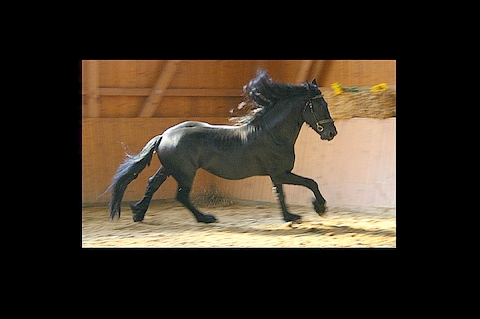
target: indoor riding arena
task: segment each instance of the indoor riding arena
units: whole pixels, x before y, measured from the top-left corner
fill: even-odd
[[[82,84],[81,154],[82,162],[82,217],[81,248],[396,248],[396,60],[83,60],[79,66]],[[263,134],[274,145],[283,145],[279,127],[292,114],[298,115],[292,122],[301,128],[294,144],[285,154],[295,154],[290,176],[297,179],[279,178],[286,175],[269,173],[238,179],[229,179],[224,176],[239,176],[254,160],[242,160],[243,153],[224,152],[224,163],[216,151],[205,151],[203,156],[215,156],[216,165],[205,165],[199,168],[187,193],[177,180],[182,175],[178,168],[199,162],[185,150],[197,151],[201,144],[209,148],[209,136],[183,150],[184,156],[167,161],[167,157],[190,133],[168,139],[167,129],[185,121],[204,122],[213,125],[184,123],[183,132],[191,132],[196,125],[206,133],[220,128],[228,132],[237,130],[228,126],[251,125],[266,122],[276,112],[287,115],[264,126],[257,124],[255,136]],[[284,157],[283,150],[265,157],[271,150],[267,146],[257,149],[249,158],[264,158],[271,166],[264,168],[269,172],[275,171],[276,163]],[[149,206],[143,217],[134,222],[131,208],[146,201]],[[262,69],[270,77],[263,81],[277,90],[266,91],[254,86]],[[278,94],[277,83],[286,92],[305,92],[305,100]],[[151,190],[160,167],[165,167],[166,173],[158,190]],[[210,142],[229,151],[229,140],[215,137]],[[214,174],[220,166],[231,166],[230,173],[221,177]],[[247,124],[238,124],[232,119],[243,119],[250,115],[257,118]],[[120,204],[109,204],[111,199],[121,199]],[[320,205],[319,195],[326,200],[326,205]],[[199,220],[198,215],[214,218]],[[279,103],[282,98],[292,103]],[[249,138],[241,135],[244,144]],[[317,183],[320,194],[314,191]],[[284,111],[287,106],[293,111]]]

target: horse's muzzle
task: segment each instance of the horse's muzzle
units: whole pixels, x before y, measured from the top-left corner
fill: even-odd
[[[323,140],[331,141],[338,133],[336,129],[334,127],[333,129],[327,130],[323,130],[320,134],[320,138]]]

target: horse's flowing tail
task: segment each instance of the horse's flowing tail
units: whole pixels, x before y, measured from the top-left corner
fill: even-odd
[[[127,154],[127,157],[121,165],[118,168],[110,186],[108,187],[107,191],[112,189],[112,193],[109,204],[110,212],[110,219],[114,219],[117,214],[120,218],[121,202],[125,191],[130,182],[135,179],[138,175],[146,166],[150,164],[153,154],[162,138],[162,135],[158,135],[151,139],[137,155],[131,155]]]

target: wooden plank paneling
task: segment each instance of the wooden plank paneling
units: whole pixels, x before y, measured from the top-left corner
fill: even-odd
[[[136,80],[133,87],[140,88],[151,88],[160,71],[163,67],[163,61],[147,60],[148,61],[142,60],[136,62],[137,73],[135,78]]]
[[[345,86],[370,86],[385,82],[390,85],[396,84],[396,77],[395,73],[396,61],[394,60],[325,60],[326,65],[325,72],[318,76],[317,81],[320,86],[325,86],[329,87],[333,82],[339,82]]]

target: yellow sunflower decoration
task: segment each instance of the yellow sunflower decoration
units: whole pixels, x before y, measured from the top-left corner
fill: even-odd
[[[354,92],[365,91],[369,89],[359,89],[355,87],[346,87],[342,86],[339,82],[335,82],[331,84],[331,88],[332,88],[335,95],[338,95],[344,92]],[[388,90],[388,86],[387,83],[380,83],[380,84],[373,86],[370,88],[370,92],[376,92]]]
[[[388,87],[387,83],[381,83],[379,84],[374,86],[370,88],[370,91],[373,92],[384,91],[388,89]]]
[[[341,84],[338,82],[336,82],[331,84],[331,87],[336,95],[341,94],[343,91]]]

